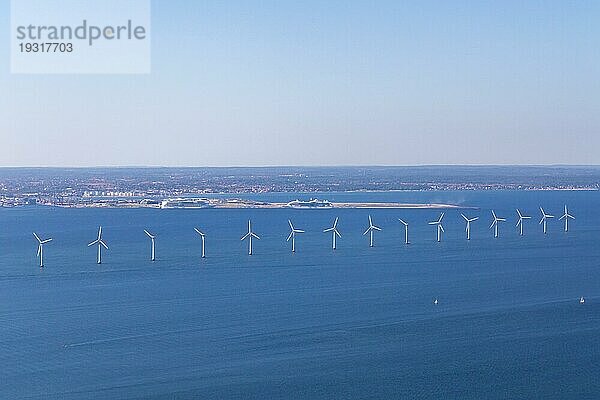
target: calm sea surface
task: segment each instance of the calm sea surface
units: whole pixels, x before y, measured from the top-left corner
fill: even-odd
[[[437,210],[125,210],[30,208],[0,209],[0,398],[5,399],[218,399],[382,399],[405,398],[434,399],[600,399],[600,192],[521,192],[499,191],[495,192],[418,192],[327,194],[326,199],[342,201],[444,202],[479,208],[461,211],[481,219],[473,224],[471,242],[466,241],[460,210],[447,211],[444,221],[446,232],[441,243],[435,242],[435,228],[426,224],[440,216]],[[558,217],[566,203],[577,218],[566,235],[559,220],[551,220],[545,237],[539,224],[539,205]],[[96,250],[86,245],[95,239],[98,225],[104,226],[104,238],[109,247],[100,266],[95,264]],[[249,218],[261,240],[255,241],[253,257],[247,257],[247,243],[240,241]],[[37,267],[35,232],[55,240],[45,247],[45,269]],[[331,236],[322,232],[338,216],[341,235],[336,253],[331,250]],[[297,254],[290,253],[287,218],[307,233],[297,236]],[[369,248],[365,231],[369,214],[384,231],[375,233],[375,248]],[[526,223],[524,238],[516,235],[516,207],[535,218]],[[500,239],[489,228],[492,208],[508,221],[500,226]],[[276,194],[251,196],[257,200],[286,201],[311,195]],[[192,228],[198,227],[207,233],[207,259],[200,259],[200,241]],[[150,263],[150,243],[142,229],[156,233],[157,262]],[[409,221],[411,246],[403,245],[404,231],[397,218]]]

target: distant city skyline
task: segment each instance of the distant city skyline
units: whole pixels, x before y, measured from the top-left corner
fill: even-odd
[[[600,26],[600,3],[591,1],[513,1],[497,2],[450,1],[397,2],[393,1],[211,2],[153,0],[152,5],[152,73],[143,75],[11,75],[9,56],[0,65],[0,166],[177,166],[478,165],[600,164],[598,153],[600,146]],[[1,53],[9,54],[10,1],[0,6]]]

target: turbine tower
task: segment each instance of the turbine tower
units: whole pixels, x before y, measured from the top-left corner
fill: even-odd
[[[249,251],[248,253],[251,257],[252,253],[252,239],[255,238],[259,240],[260,240],[260,237],[253,232],[251,226],[251,222],[249,219],[248,224],[248,231],[241,239],[242,241],[248,238],[249,240]]]
[[[443,211],[437,221],[429,222],[429,225],[437,225],[437,241],[441,243],[442,233],[445,232],[443,227],[442,224],[442,220],[444,216],[445,213]]]
[[[106,245],[102,239],[102,228],[100,225],[98,232],[98,236],[96,240],[88,244],[88,247],[92,246],[97,244],[98,246],[97,260],[97,264],[101,264],[102,263],[101,258],[101,251],[102,247],[103,247],[108,250],[108,246]]]
[[[575,220],[575,217],[569,214],[567,206],[565,204],[564,210],[564,214],[558,219],[563,220],[564,218],[564,231],[567,232],[568,232],[568,220],[571,219]]]
[[[292,252],[295,253],[295,240],[296,234],[301,233],[305,233],[305,231],[297,229],[295,229],[291,221],[292,220],[288,220],[289,225],[291,230],[289,235],[286,241],[292,241]]]
[[[201,258],[205,258],[205,234],[197,228],[194,228],[195,232],[200,236],[202,245],[201,248]]]
[[[546,214],[542,207],[540,207],[540,212],[541,210],[542,217],[540,221],[540,224],[543,224],[543,231],[545,235],[547,232],[547,220],[555,217],[552,215]]]
[[[54,239],[50,238],[45,240],[40,239],[40,238],[36,233],[32,233],[38,242],[38,247],[37,256],[39,257],[40,263],[40,268],[44,268],[43,257],[43,245],[48,243],[52,241]]]
[[[409,244],[409,238],[408,227],[408,223],[405,221],[401,219],[398,219],[400,223],[402,223],[404,225],[405,229],[405,244]]]
[[[324,230],[323,233],[332,232],[332,246],[333,250],[336,250],[336,236],[339,236],[341,239],[341,235],[337,229],[337,224],[339,219],[340,218],[336,217],[332,227]]]
[[[520,232],[520,236],[523,236],[524,232],[523,233],[524,227],[523,229],[524,224],[524,220],[529,219],[531,219],[531,216],[527,216],[522,214],[519,209],[517,209],[518,219],[516,226],[519,227]]]
[[[461,214],[461,215],[466,222],[466,236],[467,240],[470,240],[470,237],[471,223],[479,219],[479,217],[469,218],[467,217],[463,214]]]
[[[490,211],[492,212],[493,220],[490,226],[490,229],[494,228],[494,237],[497,238],[499,237],[499,222],[505,222],[506,220],[507,219],[497,217],[494,210]]]
[[[144,229],[145,234],[150,238],[151,242],[151,261],[155,262],[155,235],[152,235],[149,231]]]
[[[381,231],[381,228],[378,227],[373,224],[371,216],[369,214],[369,226],[365,232],[362,234],[365,235],[368,233],[370,234],[370,247],[373,247],[374,245],[373,238],[374,240],[374,231]]]

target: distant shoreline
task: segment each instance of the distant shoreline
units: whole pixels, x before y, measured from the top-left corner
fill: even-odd
[[[207,206],[199,207],[189,207],[181,206],[161,207],[158,205],[145,205],[138,203],[115,203],[75,204],[71,205],[61,204],[47,204],[39,203],[38,206],[62,208],[71,208],[80,209],[84,208],[105,209],[139,209],[196,210],[219,209],[278,209],[301,210],[321,210],[344,209],[472,209],[477,207],[462,206],[450,204],[434,203],[406,203],[384,202],[331,202],[331,207],[291,207],[288,203],[237,201],[233,202],[229,201],[214,202]]]

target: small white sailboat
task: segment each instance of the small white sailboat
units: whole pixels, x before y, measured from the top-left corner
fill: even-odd
[[[582,304],[586,303],[585,302],[585,300],[583,296],[581,297],[580,298],[579,303]]]
[[[438,303],[438,299],[436,298],[433,303],[435,305],[439,304]]]

